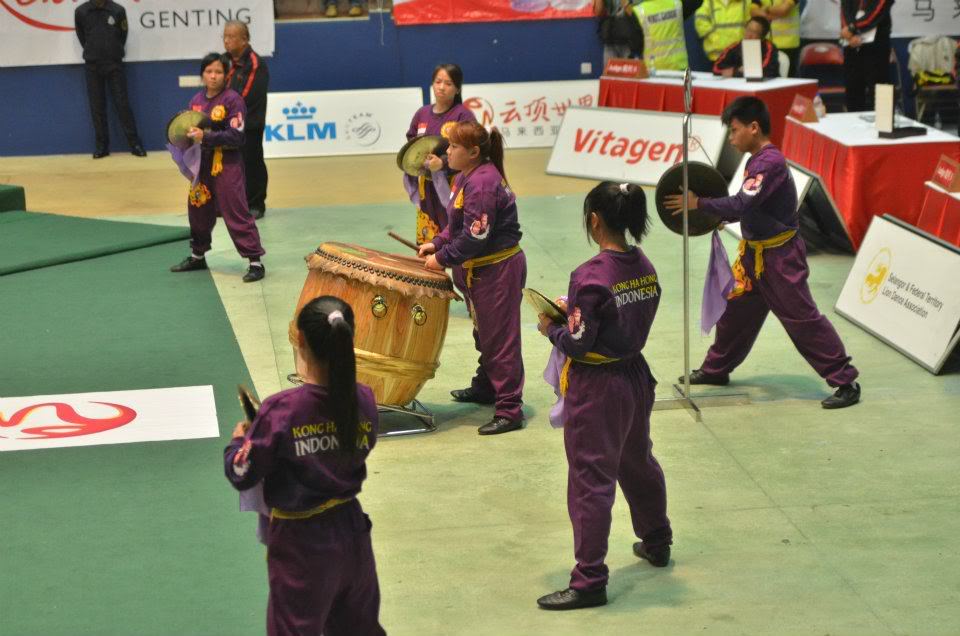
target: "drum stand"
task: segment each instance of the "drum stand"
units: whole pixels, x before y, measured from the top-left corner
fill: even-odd
[[[683,349],[684,365],[683,384],[672,384],[674,397],[655,401],[654,410],[687,409],[696,422],[703,422],[702,413],[698,403],[707,406],[723,406],[748,404],[750,399],[744,394],[701,396],[695,402],[690,393],[690,353],[689,330],[690,311],[689,272],[689,205],[688,201],[689,187],[689,142],[692,120],[692,77],[690,67],[684,73],[684,116],[682,122],[682,189],[683,201],[682,210],[683,306]]]
[[[432,432],[437,430],[434,414],[415,398],[410,404],[404,407],[393,405],[378,404],[378,411],[381,413],[401,413],[416,418],[422,423],[423,427],[397,430],[381,431],[377,437],[390,437]]]
[[[378,413],[399,413],[416,418],[422,423],[422,427],[397,430],[380,431],[377,437],[389,437],[433,432],[437,430],[434,414],[415,398],[411,403],[405,406],[377,404]],[[286,379],[291,383],[298,386],[303,384],[304,380],[298,373],[289,373]]]

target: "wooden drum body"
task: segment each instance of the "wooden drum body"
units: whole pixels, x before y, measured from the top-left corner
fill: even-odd
[[[449,301],[455,297],[451,281],[445,273],[425,270],[420,259],[389,254],[355,245],[331,242],[323,244],[305,259],[309,270],[288,334],[296,352],[297,334],[296,317],[304,305],[320,295],[338,296],[352,307],[355,317],[354,343],[357,361],[357,381],[370,385],[379,404],[405,406],[411,403],[425,383],[434,376],[447,328]]]

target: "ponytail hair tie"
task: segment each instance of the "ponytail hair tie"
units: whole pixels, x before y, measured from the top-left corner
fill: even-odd
[[[619,186],[621,193],[625,195],[628,194],[629,183],[621,183]]]
[[[344,320],[344,317],[341,311],[335,309],[335,311],[328,313],[328,321],[330,325],[334,325],[337,320]]]

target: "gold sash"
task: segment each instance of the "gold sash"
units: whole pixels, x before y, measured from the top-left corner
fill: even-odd
[[[461,266],[467,271],[466,284],[468,288],[472,287],[473,269],[476,267],[483,267],[501,262],[520,252],[521,249],[519,244],[510,248],[484,256],[466,260]]]
[[[560,374],[559,383],[559,388],[561,396],[565,396],[568,388],[569,380],[569,370],[573,361],[585,364],[594,365],[600,365],[607,364],[619,361],[619,358],[612,358],[593,352],[589,352],[582,358],[575,358],[567,357]]]
[[[307,519],[325,512],[330,509],[347,502],[351,501],[353,497],[344,499],[332,498],[313,508],[303,511],[286,511],[276,508],[272,508],[271,513],[271,519],[276,518],[290,520],[300,520]]]
[[[796,235],[797,230],[789,230],[771,238],[757,241],[744,239],[739,242],[738,256],[732,268],[735,281],[733,290],[729,293],[728,300],[740,296],[752,289],[752,284],[741,262],[742,257],[746,252],[747,245],[753,249],[755,262],[754,273],[758,280],[761,276],[764,269],[763,250],[782,246]]]

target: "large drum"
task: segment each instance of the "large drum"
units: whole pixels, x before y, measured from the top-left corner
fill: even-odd
[[[449,300],[456,296],[451,281],[445,273],[426,270],[421,259],[390,254],[351,244],[331,242],[323,244],[306,258],[309,270],[289,332],[290,341],[296,350],[297,335],[296,318],[301,308],[314,298],[325,295],[337,296],[351,305],[355,315],[355,345],[358,381],[370,385],[379,404],[405,406],[412,402],[426,381],[434,377],[447,328]]]

